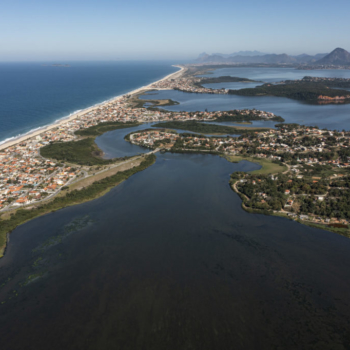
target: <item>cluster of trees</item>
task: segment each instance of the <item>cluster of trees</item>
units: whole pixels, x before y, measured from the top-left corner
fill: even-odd
[[[337,188],[350,188],[350,177],[347,177],[343,178],[334,180],[330,183],[330,187]]]
[[[174,121],[164,122],[152,125],[152,127],[159,127],[186,130],[203,134],[209,134],[213,133],[224,134],[252,134],[257,131],[262,131],[255,129],[250,128],[248,129],[239,129],[229,126],[213,124],[214,123],[203,123],[191,120],[187,121]]]
[[[266,120],[266,118],[263,118],[253,113],[245,114],[239,113],[238,110],[235,114],[231,113],[225,114],[219,117],[218,117],[217,121],[224,122],[228,121],[237,122],[251,121],[262,120]],[[282,122],[286,121],[280,116],[275,116],[267,120],[270,120],[278,122]]]
[[[317,195],[326,193],[328,184],[325,180],[315,181],[311,179],[299,179],[295,178],[291,179],[287,176],[279,173],[274,180],[269,176],[263,175],[250,175],[246,182],[242,183],[238,182],[239,191],[249,197],[250,201],[244,203],[252,208],[279,210],[284,207],[285,204],[288,197],[285,193],[286,189],[290,191],[290,194],[303,195]],[[232,180],[242,178],[242,175],[233,173],[231,176]],[[266,195],[264,198],[260,195],[262,192]]]
[[[341,149],[337,152],[339,156],[343,162],[349,162],[350,156],[350,149],[348,148],[343,148],[345,149]]]
[[[120,159],[119,158],[109,159],[105,159],[101,158],[102,152],[97,146],[94,138],[86,138],[78,141],[62,142],[52,143],[48,145],[41,148],[40,151],[41,155],[46,158],[55,159],[60,161],[73,163],[81,165],[86,165],[90,166],[97,165],[104,165],[112,163]],[[126,157],[121,159],[127,159]]]
[[[140,123],[134,122],[123,123],[121,122],[103,122],[91,127],[85,129],[81,129],[76,131],[75,134],[81,136],[98,136],[108,131],[119,129],[134,127],[140,125]]]
[[[327,198],[323,201],[318,201],[311,197],[300,198],[300,211],[307,213],[312,213],[316,215],[329,217],[344,218],[350,218],[350,199],[348,191],[342,191],[337,198]]]
[[[309,76],[304,76],[306,77],[303,77],[302,81],[307,82],[309,81],[314,82],[315,79],[317,79],[319,83],[324,83],[322,84],[329,86],[327,87],[346,88],[350,88],[350,79],[338,78],[332,78],[332,80],[330,80],[327,78],[321,79],[323,78],[317,77],[317,78]],[[289,82],[291,81],[287,81],[285,82]]]
[[[120,159],[127,159],[127,157],[122,158],[106,159],[101,158],[103,152],[98,147],[95,142],[96,137],[108,131],[133,127],[140,125],[141,124],[132,122],[128,123],[114,122],[106,122],[104,123],[100,123],[92,127],[76,131],[75,134],[81,136],[91,136],[78,141],[62,142],[51,143],[48,145],[41,148],[40,152],[43,157],[54,159],[59,161],[91,166],[96,165],[104,165],[112,163]]]

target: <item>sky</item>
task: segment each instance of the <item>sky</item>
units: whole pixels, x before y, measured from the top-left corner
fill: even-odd
[[[242,50],[256,50],[268,53],[285,53],[293,55],[305,53],[312,54],[329,52],[338,46],[350,51],[350,23],[349,19],[350,7],[350,0],[295,0],[291,1],[271,0],[180,0],[176,1],[160,0],[141,1],[137,0],[68,0],[1,0],[0,5],[0,61],[124,60],[175,59],[187,60],[194,59],[202,52],[213,53],[230,53]]]

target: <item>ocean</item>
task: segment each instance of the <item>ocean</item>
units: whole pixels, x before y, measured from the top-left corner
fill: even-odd
[[[54,66],[50,63],[35,62],[29,63],[0,63],[0,144],[9,139],[26,133],[52,123],[77,111],[102,102],[140,87],[146,85],[178,70],[178,68],[171,66],[179,62],[163,61],[118,61],[114,62],[68,62],[69,67],[61,66]]]

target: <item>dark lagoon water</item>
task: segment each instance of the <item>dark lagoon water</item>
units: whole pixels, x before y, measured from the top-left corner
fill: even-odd
[[[247,83],[241,82],[222,82],[224,83],[219,83],[203,84],[203,86],[207,88],[218,89],[223,89],[221,88],[236,90],[246,88],[253,88],[255,87],[264,84],[261,82],[245,82]]]
[[[217,156],[164,154],[158,156],[156,164],[143,172],[137,174],[99,199],[59,211],[31,221],[17,228],[12,234],[6,255],[0,262],[0,280],[7,282],[0,291],[0,316],[0,336],[4,349],[279,349],[342,349],[349,344],[348,331],[350,316],[349,294],[350,290],[350,240],[332,233],[310,228],[285,219],[245,213],[241,207],[241,200],[228,186],[229,174],[236,170],[245,171],[257,169],[257,165],[247,162],[232,164]],[[28,276],[43,275],[22,287]],[[73,222],[73,230],[67,232],[67,225]],[[86,223],[74,230],[80,220]]]
[[[56,67],[38,62],[32,63],[0,63],[0,75],[1,79],[0,90],[0,143],[6,139],[26,133],[34,129],[47,125],[72,113],[146,85],[178,70],[178,68],[171,66],[174,62],[164,61],[119,61],[115,62],[70,62],[68,67]]]
[[[258,165],[244,161],[234,165],[217,156],[209,155],[158,153],[156,163],[144,171],[136,174],[101,198],[40,217],[20,226],[12,232],[5,257],[0,260],[0,331],[1,347],[6,350],[30,349],[119,349],[201,350],[224,349],[348,349],[350,342],[350,240],[333,233],[304,226],[282,218],[246,213],[241,207],[241,199],[228,187],[229,175],[235,171],[248,171],[259,169]],[[139,127],[112,131],[97,138],[97,143],[108,158],[146,152],[143,148],[124,142],[124,136],[133,130],[148,128],[150,124]],[[179,93],[176,97],[199,99],[195,102],[188,99],[188,105],[179,109],[193,110],[212,107],[229,106],[231,96],[196,95]],[[347,106],[333,106],[329,111],[342,130],[348,120],[337,113]],[[268,106],[282,109],[283,101],[296,110],[295,100],[275,99]],[[307,114],[299,103],[303,118],[310,114],[318,125],[326,122],[327,116],[316,118],[316,112]],[[323,112],[331,106],[312,106]]]
[[[206,109],[210,111],[222,111],[236,109],[254,108],[274,113],[284,118],[286,123],[297,123],[307,125],[316,125],[322,128],[335,129],[343,129],[350,130],[350,104],[338,105],[331,104],[327,105],[316,105],[303,103],[298,101],[286,98],[269,96],[255,97],[250,97],[230,95],[202,94],[189,93],[171,90],[164,90],[156,92],[156,94],[144,96],[145,99],[171,99],[181,104],[163,107],[165,109],[175,111],[203,111]],[[268,127],[277,123],[265,122],[254,122],[253,126],[264,126]]]

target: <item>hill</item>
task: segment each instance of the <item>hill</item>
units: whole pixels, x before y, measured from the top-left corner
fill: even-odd
[[[329,54],[314,63],[317,65],[350,65],[350,53],[347,51],[341,48],[337,48],[334,50]]]

